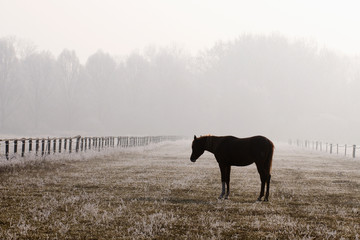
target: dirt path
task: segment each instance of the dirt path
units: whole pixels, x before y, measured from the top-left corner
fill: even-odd
[[[189,161],[190,149],[190,142],[175,142],[150,147],[143,149],[120,151],[107,156],[80,161],[61,161],[40,163],[11,171],[0,171],[0,239],[212,239],[229,239],[280,238],[301,239],[305,238],[350,239],[360,238],[360,160],[356,159],[336,157],[312,152],[306,152],[283,145],[277,146],[274,159],[270,199],[270,203],[256,202],[260,187],[260,181],[255,166],[232,168],[231,183],[232,192],[229,200],[217,200],[220,190],[220,176],[216,161],[211,154],[205,154],[194,164]]]

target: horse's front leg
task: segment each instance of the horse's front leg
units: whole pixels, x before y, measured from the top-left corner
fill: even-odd
[[[219,166],[221,174],[221,178],[222,188],[221,195],[220,193],[219,199],[222,199],[224,197],[225,193],[225,183],[226,185],[225,178],[226,173],[225,170],[225,166],[219,162]]]
[[[225,199],[229,199],[228,198],[230,191],[229,180],[230,182],[230,166],[222,165],[219,164],[221,173],[222,187],[222,191],[219,197],[219,199],[222,199],[224,196],[225,194]],[[227,187],[226,196],[225,193],[225,184]]]
[[[222,181],[222,191],[219,197],[219,199],[222,199],[224,197],[225,193],[225,181]]]
[[[230,193],[230,190],[229,181],[225,182],[227,183],[227,191],[225,196],[225,200],[226,198],[227,200]]]

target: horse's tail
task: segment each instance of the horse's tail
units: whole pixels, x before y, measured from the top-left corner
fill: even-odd
[[[272,163],[274,148],[275,148],[273,142],[268,139],[269,144],[268,145],[268,153],[266,161],[267,161],[267,167],[269,168],[267,168],[269,172],[270,175],[272,167]]]

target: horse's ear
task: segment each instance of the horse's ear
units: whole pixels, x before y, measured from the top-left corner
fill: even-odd
[[[194,140],[196,140],[196,135],[194,135]]]

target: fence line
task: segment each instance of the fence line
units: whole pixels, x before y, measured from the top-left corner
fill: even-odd
[[[165,141],[174,141],[182,138],[181,137],[175,136],[144,136],[140,137],[130,136],[121,136],[113,137],[115,136],[99,137],[88,137],[74,136],[76,137],[44,138],[26,138],[0,139],[0,158],[4,155],[7,160],[9,160],[11,154],[16,156],[20,150],[23,158],[28,153],[35,153],[36,156],[42,155],[40,156],[68,152],[69,154],[73,153],[84,152],[88,150],[95,150],[100,151],[104,149],[117,147],[120,148],[124,148],[144,146],[154,143],[159,143]]]
[[[340,154],[344,154],[344,156],[349,156],[351,155],[354,159],[356,156],[357,151],[358,149],[359,151],[360,147],[354,144],[347,145],[349,144],[341,144],[343,145],[331,143],[318,141],[301,140],[297,140],[295,141],[289,140],[289,144],[292,145],[296,145],[296,146],[319,151],[328,152],[331,154],[335,154],[339,155]]]

